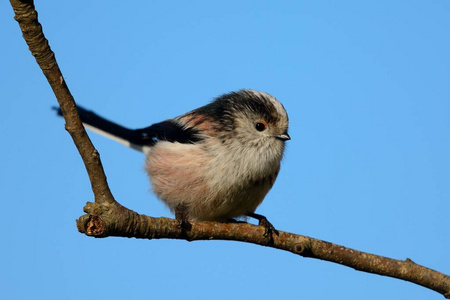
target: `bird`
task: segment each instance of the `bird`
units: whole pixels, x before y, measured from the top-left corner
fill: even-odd
[[[273,185],[278,175],[285,148],[285,142],[291,139],[288,133],[289,119],[284,106],[274,97],[267,93],[248,89],[243,89],[218,96],[209,103],[177,117],[163,121],[141,129],[129,129],[108,120],[78,105],[77,109],[81,120],[85,127],[145,154],[145,167],[154,192],[176,216],[182,227],[192,221],[209,221],[226,222],[240,218],[252,217],[259,220],[259,224],[266,228],[265,235],[278,232],[265,216],[255,213],[256,209],[261,203]],[[63,114],[58,110],[59,116]]]

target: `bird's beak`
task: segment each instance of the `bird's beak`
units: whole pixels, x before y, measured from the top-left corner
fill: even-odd
[[[285,141],[290,140],[291,138],[287,132],[284,133],[280,135],[276,135],[275,137],[280,140]]]

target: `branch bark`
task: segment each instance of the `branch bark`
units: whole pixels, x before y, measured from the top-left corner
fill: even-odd
[[[113,196],[108,186],[98,152],[94,147],[87,134],[81,122],[76,109],[74,100],[68,88],[52,51],[43,33],[41,25],[38,21],[38,15],[32,0],[12,0],[10,1],[15,13],[15,19],[19,24],[28,47],[46,77],[57,99],[66,123],[65,128],[70,134],[81,156],[90,179],[96,202],[106,202],[110,203],[114,202]]]
[[[114,236],[153,239],[168,238],[173,239],[185,239],[189,241],[202,240],[231,240],[251,243],[275,248],[291,252],[300,256],[315,258],[340,264],[362,271],[397,278],[415,283],[440,293],[450,300],[450,277],[444,274],[417,264],[410,259],[402,261],[366,253],[316,239],[291,233],[280,231],[279,236],[275,235],[268,237],[264,237],[264,227],[243,223],[192,222],[192,227],[188,231],[180,229],[176,220],[167,218],[155,218],[139,214],[124,207],[115,201],[107,183],[107,179],[102,166],[99,154],[90,140],[80,120],[75,106],[75,102],[68,88],[51,49],[39,23],[33,1],[29,0],[9,0],[12,6],[26,42],[54,92],[66,122],[66,129],[70,134],[81,156],[89,176],[96,203],[89,203],[83,208],[87,214],[80,217],[77,221],[77,227],[80,232],[89,236],[100,237]]]

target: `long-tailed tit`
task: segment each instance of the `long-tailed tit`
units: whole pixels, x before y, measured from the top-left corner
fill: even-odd
[[[265,217],[254,213],[257,208],[273,185],[280,169],[280,163],[282,159],[286,141],[290,139],[288,132],[288,116],[282,104],[269,94],[251,90],[241,90],[218,97],[210,103],[178,117],[161,122],[142,129],[132,130],[122,127],[80,107],[78,109],[82,121],[86,127],[146,154],[146,167],[154,192],[173,212],[180,211],[187,220],[200,221],[225,221],[242,216],[248,216],[256,218],[273,229]]]

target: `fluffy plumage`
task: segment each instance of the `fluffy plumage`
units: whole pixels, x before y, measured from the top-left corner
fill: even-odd
[[[288,132],[288,116],[282,104],[269,94],[251,90],[243,90],[220,96],[210,103],[176,118],[157,123],[143,129],[131,130],[111,122],[79,106],[81,120],[90,128],[125,144],[146,154],[146,167],[154,193],[173,211],[182,206],[186,217],[193,220],[204,220],[221,221],[250,214],[255,211],[273,185],[280,169],[280,163],[282,159],[286,140],[290,139]]]

